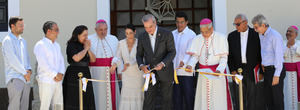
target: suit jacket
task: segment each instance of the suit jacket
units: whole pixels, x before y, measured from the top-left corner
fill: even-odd
[[[138,65],[139,66],[142,64],[146,65],[150,65],[150,68],[154,68],[155,66],[161,62],[162,62],[166,65],[165,66],[162,70],[153,72],[155,73],[158,80],[165,81],[173,81],[174,70],[173,67],[173,59],[175,56],[176,52],[174,43],[174,39],[172,34],[171,31],[158,27],[157,28],[155,46],[154,53],[152,49],[150,40],[149,35],[147,32],[142,33],[138,38],[137,52],[136,57]]]
[[[253,28],[247,28],[249,29],[248,36],[246,51],[247,68],[252,70],[247,70],[251,72],[252,72],[255,67],[257,64],[261,64],[261,52],[259,34],[252,29]],[[237,71],[237,69],[242,67],[241,45],[240,35],[240,34],[241,33],[236,30],[235,30],[228,35],[229,52],[228,59],[228,64],[230,71]],[[248,76],[253,80],[254,80],[254,78],[253,74],[249,74]],[[248,73],[244,73],[242,74],[246,74]]]

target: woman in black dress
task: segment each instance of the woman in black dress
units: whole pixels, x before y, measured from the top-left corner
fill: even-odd
[[[64,106],[64,110],[79,110],[79,94],[78,73],[81,72],[83,73],[83,77],[87,78],[91,78],[90,71],[88,66],[89,62],[95,62],[96,59],[94,54],[90,51],[91,44],[89,40],[87,39],[88,35],[88,29],[85,25],[80,25],[75,28],[70,39],[67,44],[67,50],[66,50],[68,62],[70,64],[67,69],[63,82],[63,90]],[[92,82],[88,82],[86,90],[86,92],[83,92],[83,109],[86,110],[95,110],[94,96]]]

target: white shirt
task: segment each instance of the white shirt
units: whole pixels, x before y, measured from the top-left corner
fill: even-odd
[[[4,61],[5,70],[6,84],[12,79],[15,78],[19,79],[25,82],[26,82],[24,75],[27,74],[26,70],[31,70],[30,61],[27,51],[27,46],[26,42],[21,36],[17,37],[14,34],[10,33],[3,39],[2,46],[2,50]]]
[[[242,63],[247,63],[246,57],[247,43],[248,38],[248,34],[249,30],[248,32],[249,29],[246,29],[248,30],[244,32],[240,32],[241,47],[241,53],[242,59]]]
[[[154,53],[155,45],[156,38],[157,34],[156,36],[157,32],[157,27],[158,29],[157,25],[155,31],[153,35],[149,34],[149,39],[150,37],[151,46]]]
[[[194,37],[196,37],[196,34],[192,30],[187,27],[181,32],[177,32],[179,31],[177,29],[173,31],[172,31],[174,39],[176,51],[176,55],[174,59],[173,58],[174,68],[178,68],[181,61],[185,63],[183,64],[186,64],[190,58],[190,55],[186,53],[186,50],[189,48]],[[183,71],[178,70],[177,73],[178,76],[193,76],[193,74]]]
[[[53,43],[51,40],[45,37],[43,39],[37,42],[34,48],[34,53],[36,57],[38,63],[38,67],[37,71],[38,75],[37,77],[38,81],[45,82],[43,83],[55,84],[54,77],[59,73],[60,73],[64,74],[65,70],[64,58],[63,57],[61,51],[60,45],[56,42]],[[58,82],[61,83],[61,82],[62,81]]]

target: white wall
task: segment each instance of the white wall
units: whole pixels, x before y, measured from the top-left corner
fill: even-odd
[[[214,29],[215,31],[225,34],[227,33],[227,23],[228,25],[227,21],[226,6],[226,0],[213,0],[212,4],[213,10],[213,15]]]
[[[86,25],[89,29],[89,34],[95,33],[94,29],[96,21],[101,18],[106,20],[110,25],[110,0],[90,0],[86,1],[82,0],[9,0],[9,16],[20,16],[24,18],[24,22],[25,26],[24,32],[22,36],[27,40],[28,50],[29,56],[30,54],[31,64],[32,68],[35,69],[36,60],[33,54],[33,48],[36,42],[41,39],[44,35],[43,30],[42,32],[42,27],[45,22],[50,20],[54,21],[58,24],[60,31],[57,41],[62,46],[62,52],[65,58],[65,64],[68,65],[66,61],[66,42],[71,36],[73,29],[78,25]],[[0,58],[0,62],[2,66],[0,66],[0,72],[1,70],[0,79],[0,88],[5,87],[5,79],[3,62],[2,53],[1,52]],[[7,35],[7,32],[3,33],[0,33],[0,40],[2,36]]]
[[[30,55],[32,68],[36,68],[35,66],[36,60],[33,54],[33,48],[36,42],[41,39],[44,35],[43,30],[42,32],[42,27],[45,22],[50,20],[54,21],[58,24],[60,31],[57,41],[61,46],[62,53],[65,58],[65,63],[67,66],[66,57],[66,44],[67,40],[71,37],[73,29],[78,25],[86,25],[89,29],[89,33],[95,33],[94,29],[97,18],[97,9],[96,0],[90,0],[88,2],[81,0],[31,0],[29,1],[21,0],[20,5],[20,16],[24,17],[24,22],[26,26],[24,32],[23,37],[27,40],[28,50]]]
[[[97,0],[97,20],[102,19],[103,19],[108,23],[106,24],[110,24],[110,0]],[[110,25],[108,25],[108,33],[110,33]]]
[[[258,14],[262,14],[266,17],[269,22],[270,26],[280,32],[283,37],[285,38],[285,34],[287,29],[290,25],[296,25],[300,28],[300,16],[299,11],[300,13],[300,6],[299,8],[300,1],[298,0],[227,0],[227,27],[227,31],[228,33],[234,30],[234,28],[232,24],[235,16],[239,13],[243,13],[247,15],[250,26],[252,27],[251,21],[254,16]]]
[[[60,33],[57,40],[59,44],[60,44],[62,48],[62,52],[65,58],[65,62],[67,65],[66,58],[66,42],[71,36],[73,29],[78,25],[82,24],[88,26],[89,30],[89,33],[94,33],[95,22],[97,21],[97,0],[89,0],[89,2],[82,0],[20,0],[20,16],[24,18],[25,29],[24,30],[23,36],[27,41],[28,48],[28,52],[30,56],[31,61],[31,65],[34,70],[36,64],[35,56],[33,54],[33,48],[36,42],[41,39],[44,35],[42,31],[42,27],[45,22],[49,20],[56,21],[60,29]],[[0,87],[5,87],[4,83],[5,79],[4,78],[4,74],[0,74]],[[4,73],[3,64],[0,68],[1,68],[1,73]],[[3,63],[3,59],[1,55],[0,62]]]

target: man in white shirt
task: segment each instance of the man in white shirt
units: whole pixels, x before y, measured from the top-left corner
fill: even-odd
[[[39,87],[39,94],[41,103],[40,110],[49,110],[50,105],[51,103],[51,108],[57,110],[63,110],[63,100],[62,87],[62,83],[63,75],[65,71],[64,59],[61,53],[61,49],[59,44],[55,41],[59,32],[59,29],[56,23],[52,21],[48,21],[44,24],[43,28],[44,34],[45,32],[45,37],[41,40],[37,42],[34,48],[34,53],[38,62],[37,79]]]
[[[4,39],[2,43],[2,51],[4,60],[5,68],[5,75],[8,93],[9,101],[8,110],[28,110],[29,101],[30,87],[31,68],[27,51],[27,47],[26,42],[20,35],[22,34],[24,29],[24,25],[23,18],[19,17],[11,17],[9,20],[9,26],[11,30],[11,34],[10,32]]]
[[[173,61],[174,65],[174,68],[181,68],[187,63],[190,58],[190,55],[186,53],[186,51],[189,47],[193,39],[196,35],[192,30],[188,28],[187,23],[188,25],[188,19],[187,15],[183,12],[177,12],[175,17],[176,19],[176,23],[177,29],[173,31],[172,31],[174,39],[176,51],[176,55]],[[194,87],[194,78],[193,73],[187,72],[182,69],[176,69],[177,73],[179,84],[174,83],[173,100],[174,110],[193,110],[194,104],[194,98],[195,94]],[[185,101],[185,108],[183,108],[183,107]]]

